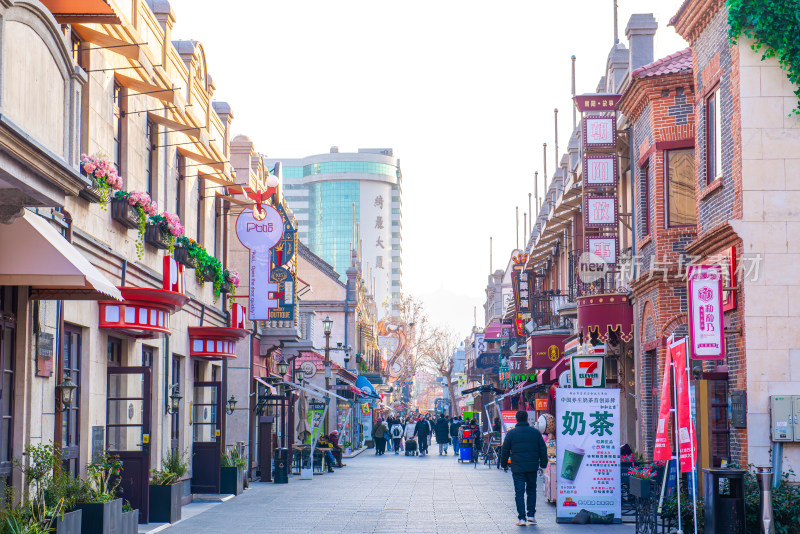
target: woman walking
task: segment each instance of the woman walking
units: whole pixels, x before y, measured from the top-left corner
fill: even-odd
[[[400,419],[398,418],[393,420],[393,422],[389,427],[395,455],[398,455],[401,449],[402,445],[402,440],[404,432],[403,426]]]
[[[374,428],[372,434],[375,441],[376,449],[376,455],[383,455],[385,451],[386,443],[386,439],[388,435],[388,429],[382,418],[378,418],[377,423]]]
[[[428,441],[430,437],[431,428],[427,420],[421,417],[416,423],[414,432],[419,445],[420,455],[423,456],[427,454],[428,446]]]
[[[443,413],[442,413],[435,423],[435,435],[436,441],[439,446],[439,455],[442,455],[443,451],[446,456],[448,451],[448,446],[450,442],[449,428],[449,424]]]

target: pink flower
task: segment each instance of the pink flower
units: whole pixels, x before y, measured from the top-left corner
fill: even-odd
[[[88,174],[92,174],[95,170],[96,167],[94,163],[88,161],[84,163],[84,169]]]

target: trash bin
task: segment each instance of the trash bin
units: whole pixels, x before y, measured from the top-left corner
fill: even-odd
[[[746,534],[745,519],[744,482],[745,470],[735,469],[703,469],[705,481],[705,534]]]
[[[288,483],[288,471],[289,467],[288,450],[287,448],[275,448],[274,471],[273,476],[275,484],[281,484]]]

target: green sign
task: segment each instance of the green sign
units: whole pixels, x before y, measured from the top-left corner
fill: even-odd
[[[595,356],[572,356],[571,361],[572,387],[577,388],[605,388],[605,362],[603,356]]]

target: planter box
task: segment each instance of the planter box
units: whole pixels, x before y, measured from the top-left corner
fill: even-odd
[[[191,257],[187,248],[180,246],[176,246],[174,250],[174,258],[176,262],[185,266],[189,268],[196,269],[196,264],[194,258]]]
[[[160,523],[175,523],[181,519],[181,507],[183,484],[179,482],[171,485],[150,485],[149,492],[149,521]]]
[[[651,479],[643,479],[631,476],[629,479],[629,488],[630,494],[639,498],[640,499],[645,499],[649,498],[651,489],[652,481]]]
[[[138,534],[139,510],[131,510],[131,511],[122,513],[121,520],[121,525],[120,534]]]
[[[92,185],[87,187],[79,192],[79,196],[84,199],[90,202],[95,203],[100,203],[102,200],[102,192],[98,186],[97,182],[92,174]],[[85,175],[87,173],[82,173]]]
[[[123,199],[111,199],[111,211],[112,219],[130,229],[137,229],[139,226],[139,213],[134,207],[130,205],[128,201]]]
[[[198,271],[198,277],[207,282],[213,282],[216,278],[216,276],[213,270],[207,269],[202,271]]]
[[[105,503],[78,503],[76,508],[82,511],[81,534],[120,534],[122,519],[122,499],[118,499]]]
[[[243,492],[243,470],[237,467],[221,467],[220,488],[220,493],[238,495]]]
[[[220,289],[221,293],[229,293],[232,291],[233,287],[231,283],[227,282],[226,282],[221,285]]]
[[[64,513],[63,516],[59,515],[56,519],[56,534],[81,534],[82,522],[82,510],[75,510],[75,511]]]
[[[169,248],[166,238],[160,227],[154,224],[148,224],[146,228],[145,237],[145,242],[155,248],[165,250]]]

